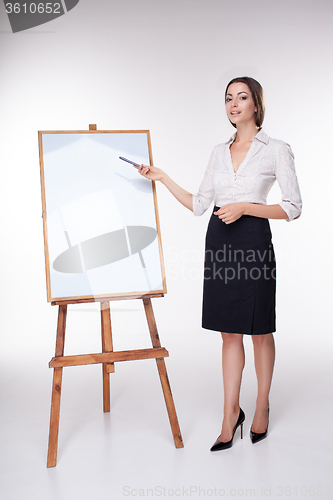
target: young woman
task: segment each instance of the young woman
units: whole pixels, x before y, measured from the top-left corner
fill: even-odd
[[[275,295],[276,285],[274,252],[268,218],[290,220],[300,217],[302,202],[294,164],[294,157],[289,145],[282,141],[270,138],[261,129],[265,112],[262,86],[249,76],[232,79],[226,88],[225,101],[227,115],[236,132],[228,142],[217,145],[213,150],[204,177],[197,194],[193,195],[180,187],[162,170],[152,166],[141,165],[138,169],[139,173],[148,179],[162,182],[180,203],[197,215],[202,215],[214,201],[215,206],[207,229],[205,259],[202,327],[221,332],[223,341],[222,360],[224,395],[224,414],[221,432],[210,451],[223,450],[231,447],[236,429],[241,425],[241,436],[245,415],[239,404],[239,398],[242,374],[245,361],[243,342],[243,335],[252,335],[258,389],[255,412],[250,432],[251,442],[256,443],[267,436],[269,416],[269,397],[275,357],[275,348],[273,334],[275,330]],[[282,192],[282,202],[271,205],[266,204],[267,195],[276,179]]]

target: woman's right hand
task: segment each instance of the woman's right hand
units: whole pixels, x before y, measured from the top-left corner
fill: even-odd
[[[139,174],[151,181],[161,181],[163,177],[164,173],[163,170],[160,169],[153,166],[147,166],[143,164],[141,164],[138,168],[138,170]]]
[[[175,183],[164,171],[160,169],[153,166],[147,166],[142,164],[138,167],[136,167],[138,171],[141,175],[149,180],[154,181],[161,181],[179,202],[187,208],[193,212],[193,199],[192,194],[188,192]]]

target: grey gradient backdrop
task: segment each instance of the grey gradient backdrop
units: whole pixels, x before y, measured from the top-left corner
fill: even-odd
[[[76,388],[77,402],[70,389],[62,397],[71,409],[72,426],[66,427],[66,412],[62,416],[62,461],[74,482],[86,470],[81,489],[69,481],[64,488],[61,464],[53,471],[45,471],[51,377],[47,364],[54,353],[56,310],[46,302],[37,130],[87,129],[90,122],[102,129],[151,129],[154,164],[164,169],[184,188],[196,193],[213,146],[228,139],[234,131],[225,116],[223,95],[226,83],[235,76],[251,75],[264,86],[267,109],[264,130],[270,135],[292,144],[305,209],[299,221],[270,221],[278,263],[277,328],[278,357],[273,395],[279,396],[282,422],[293,409],[295,427],[311,406],[313,415],[299,437],[304,445],[310,436],[322,433],[323,415],[332,409],[328,398],[332,345],[331,304],[331,272],[332,94],[332,29],[333,5],[331,0],[167,0],[83,0],[67,14],[47,24],[12,35],[3,3],[0,3],[1,214],[1,377],[4,446],[1,458],[5,473],[6,499],[28,498],[77,498],[111,498],[112,491],[122,497],[122,487],[133,479],[135,485],[152,486],[155,478],[167,485],[197,480],[214,485],[200,457],[194,468],[184,454],[211,423],[208,413],[195,431],[196,414],[219,393],[219,406],[205,446],[206,451],[216,437],[221,417],[220,334],[205,332],[200,327],[204,235],[210,212],[198,219],[174,200],[163,186],[157,186],[168,295],[153,302],[162,342],[170,350],[169,373],[186,446],[164,467],[165,475],[148,471],[161,459],[157,450],[143,460],[139,450],[146,445],[141,440],[132,460],[123,452],[111,459],[115,476],[111,487],[105,474],[89,476],[93,462],[102,454],[92,439],[93,455],[85,444],[88,434],[75,435],[77,416],[96,405],[90,424],[100,413],[100,372],[93,367],[67,369]],[[321,442],[309,451],[295,447],[289,453],[290,466],[283,467],[284,451],[264,477],[250,468],[243,482],[231,467],[223,484],[247,484],[259,487],[269,483],[327,485],[328,451]],[[66,352],[100,351],[98,306],[71,307]],[[114,328],[116,349],[142,347],[148,342],[140,303],[112,304]],[[250,340],[245,339],[249,362],[248,397],[253,409],[255,393]],[[128,382],[115,393],[122,400],[125,389],[130,391],[132,378],[140,375],[132,368],[118,368]],[[166,433],[161,446],[173,447],[165,419],[153,437]],[[119,423],[120,434],[134,427],[129,415]],[[267,200],[273,204],[281,199],[276,185]],[[137,432],[149,440],[150,432],[142,421]],[[85,456],[84,465],[73,467],[73,455]],[[94,402],[87,402],[82,382],[89,387]],[[108,425],[104,419],[99,444],[103,445]],[[18,473],[27,489],[12,483]],[[94,476],[100,484],[97,496],[93,496]],[[148,381],[143,370],[140,388]],[[196,386],[196,398],[186,399]],[[173,460],[184,460],[173,470]],[[162,398],[156,381],[157,399]],[[310,392],[317,395],[317,408]],[[152,366],[152,378],[158,378]],[[38,423],[31,431],[30,422]]]

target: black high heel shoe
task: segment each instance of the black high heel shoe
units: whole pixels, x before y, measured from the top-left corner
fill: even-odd
[[[243,437],[243,423],[245,419],[245,415],[242,409],[240,408],[239,416],[235,427],[233,433],[233,435],[230,441],[226,442],[222,442],[217,439],[216,441],[211,448],[210,451],[217,451],[227,449],[231,447],[233,442],[233,440],[236,430],[240,425],[241,429],[241,440]]]
[[[256,433],[251,430],[250,431],[250,438],[253,444],[254,444],[262,440],[267,437],[269,420],[267,426],[267,427],[265,432],[261,433]],[[269,416],[269,408],[268,410],[268,418]]]

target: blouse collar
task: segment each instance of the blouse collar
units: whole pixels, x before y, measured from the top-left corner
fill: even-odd
[[[264,143],[264,144],[268,144],[269,140],[269,136],[261,129],[253,139],[253,140],[257,140]],[[226,144],[230,144],[231,143],[235,140],[237,132],[235,132]]]

